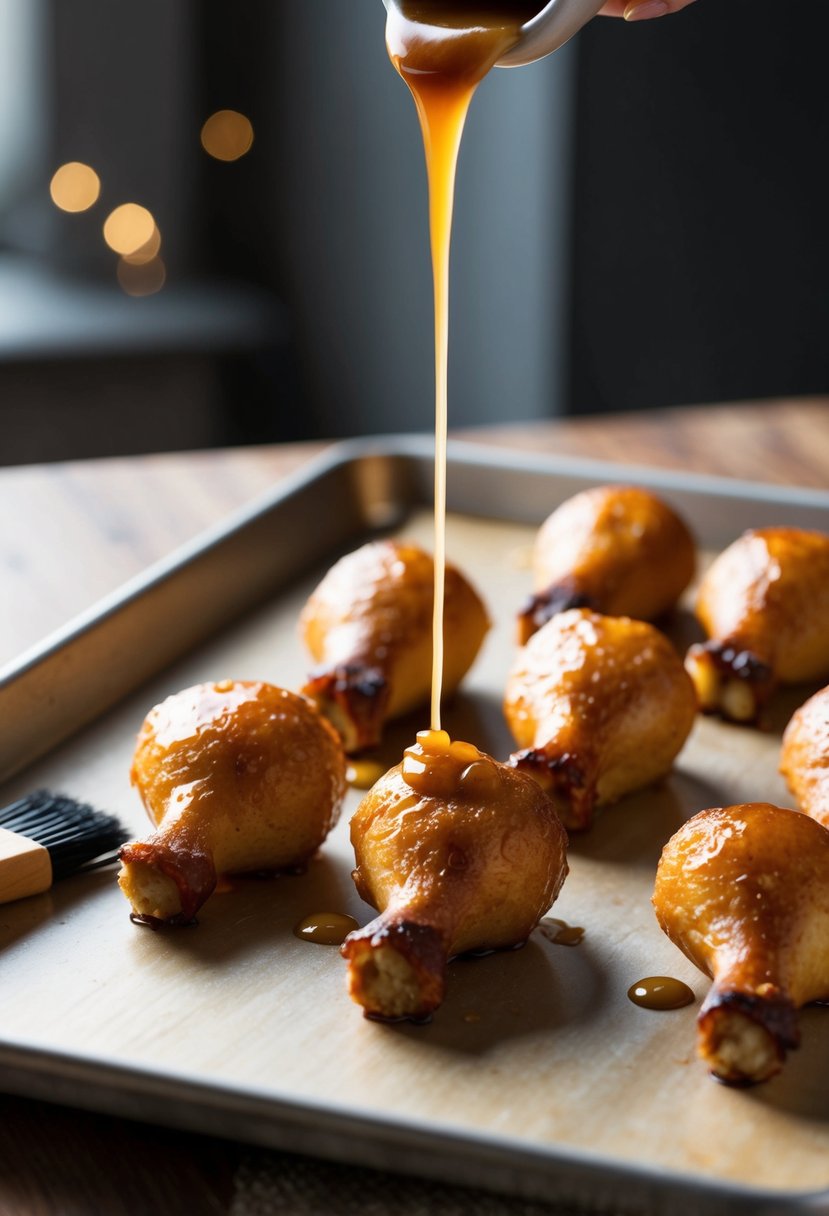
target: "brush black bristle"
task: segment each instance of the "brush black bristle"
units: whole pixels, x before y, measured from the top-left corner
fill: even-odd
[[[87,804],[80,803],[70,797],[40,790],[19,800],[0,810],[0,827],[26,837],[45,847],[50,855],[54,880],[68,876],[86,863],[106,852],[117,849],[130,835],[116,817],[96,810]]]

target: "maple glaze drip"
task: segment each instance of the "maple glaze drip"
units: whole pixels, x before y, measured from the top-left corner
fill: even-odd
[[[318,944],[333,945],[341,945],[349,934],[359,927],[358,922],[349,915],[333,912],[319,912],[307,916],[294,927],[294,934],[301,939]]]
[[[445,799],[457,796],[485,799],[496,794],[501,781],[495,762],[471,744],[463,741],[451,741],[447,732],[430,730],[417,732],[416,743],[405,749],[402,765],[402,775],[407,784],[417,793],[427,797]],[[448,864],[452,865],[451,853]]]
[[[443,630],[445,549],[449,256],[457,156],[469,103],[479,82],[507,50],[518,42],[523,25],[542,8],[541,4],[476,3],[454,0],[393,0],[389,7],[385,39],[391,60],[413,94],[423,134],[429,190],[430,235],[434,286],[435,341],[435,468],[434,509],[435,513],[433,643],[430,723],[435,732],[441,729],[440,707],[443,671]]]
[[[695,995],[692,989],[683,982],[671,977],[653,976],[644,978],[630,987],[627,994],[630,1000],[638,1006],[652,1010],[665,1011],[684,1007],[694,1002]]]

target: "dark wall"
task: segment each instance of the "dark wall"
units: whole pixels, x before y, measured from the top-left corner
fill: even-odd
[[[306,433],[296,374],[290,321],[274,277],[263,273],[262,155],[255,143],[251,155],[229,165],[209,159],[198,138],[202,123],[213,110],[230,106],[255,116],[270,47],[260,3],[237,7],[187,0],[41,0],[37,89],[44,118],[44,149],[33,169],[31,186],[0,219],[0,309],[5,317],[0,336],[0,465],[295,438]],[[127,298],[116,280],[117,258],[104,242],[102,227],[109,210],[128,200],[149,206],[160,228],[166,280],[157,295]],[[92,164],[101,179],[101,196],[87,212],[68,214],[52,205],[48,184],[56,166],[75,159]]]
[[[293,322],[308,429],[327,436],[431,429],[434,424],[434,343],[424,153],[413,100],[389,62],[384,41],[384,8],[377,0],[249,0],[243,11],[260,10],[259,41],[247,55],[252,66],[261,63],[254,121],[260,134],[249,163],[260,165],[253,204],[259,211],[249,230],[261,272],[271,275]],[[560,410],[568,180],[572,53],[569,49],[529,68],[492,72],[473,100],[460,154],[452,249],[450,384],[450,423],[455,426],[546,416]],[[213,4],[226,21],[227,4]]]
[[[573,411],[584,412],[829,391],[829,224],[827,220],[829,113],[826,60],[829,43],[829,7],[821,0],[701,0],[677,16],[633,25],[599,19],[580,34],[578,62],[570,395]]]
[[[162,448],[431,428],[433,415],[433,346],[423,153],[411,98],[387,62],[381,0],[119,0],[44,0],[43,99],[49,139],[39,183],[0,227],[0,300],[12,300],[19,350],[5,328],[0,349],[0,463]],[[458,426],[585,412],[829,391],[829,234],[827,190],[829,4],[824,0],[701,0],[676,17],[632,24],[598,18],[560,52],[537,65],[490,75],[474,101],[461,154],[453,247],[450,423]],[[128,198],[146,203],[160,220],[168,282],[157,296],[129,301],[115,284],[115,260],[100,236],[107,209]],[[199,130],[206,115],[225,106],[249,114],[257,136],[248,155],[230,165],[213,161],[200,149]],[[59,214],[49,200],[48,181],[57,163],[86,159],[102,173],[102,198],[87,214]],[[135,427],[143,400],[156,425]]]

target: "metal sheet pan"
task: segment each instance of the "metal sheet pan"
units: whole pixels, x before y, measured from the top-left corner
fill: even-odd
[[[0,965],[6,998],[0,1007],[0,1085],[15,1092],[341,1159],[491,1186],[519,1194],[660,1212],[770,1212],[829,1209],[829,1010],[803,1011],[803,1046],[776,1081],[752,1093],[725,1089],[707,1078],[693,1056],[694,1007],[667,1015],[647,1014],[626,1002],[626,986],[646,974],[675,973],[703,996],[707,983],[657,930],[648,903],[660,846],[684,817],[705,805],[758,798],[788,800],[775,766],[781,727],[806,687],[780,697],[773,729],[765,734],[701,719],[669,782],[610,808],[571,851],[572,871],[554,913],[586,927],[584,944],[568,951],[536,933],[524,951],[451,964],[449,997],[429,1027],[387,1027],[365,1022],[346,996],[338,951],[301,942],[290,931],[303,914],[326,908],[368,917],[351,884],[346,820],[358,797],[352,793],[343,820],[305,876],[267,884],[250,880],[208,902],[194,931],[154,934],[132,926],[110,872],[75,877],[42,896],[0,909]],[[147,827],[126,778],[134,737],[146,709],[166,694],[202,678],[262,678],[297,688],[307,665],[295,634],[298,610],[328,561],[379,529],[401,531],[430,544],[431,444],[416,439],[346,445],[147,574],[6,670],[0,680],[2,800],[45,783],[110,808],[140,833]],[[708,550],[720,549],[746,527],[781,522],[829,528],[829,496],[600,464],[506,456],[454,445],[450,453],[448,554],[480,586],[495,622],[483,654],[446,716],[449,730],[503,756],[511,747],[499,710],[504,676],[512,651],[512,618],[530,580],[524,559],[535,527],[558,502],[587,485],[616,480],[651,485],[678,505]],[[392,764],[421,721],[412,718],[391,729],[382,758]]]

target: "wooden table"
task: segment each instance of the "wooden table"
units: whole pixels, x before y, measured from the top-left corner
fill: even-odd
[[[24,467],[0,471],[0,666],[128,578],[318,454],[326,445],[303,444]],[[0,1216],[42,1216],[94,1212],[166,1215],[236,1212],[241,1172],[248,1178],[258,1159],[242,1146],[52,1107],[41,1103],[0,1096]],[[719,474],[761,481],[829,489],[829,397],[692,408],[511,426],[464,433],[462,438],[487,444]]]

